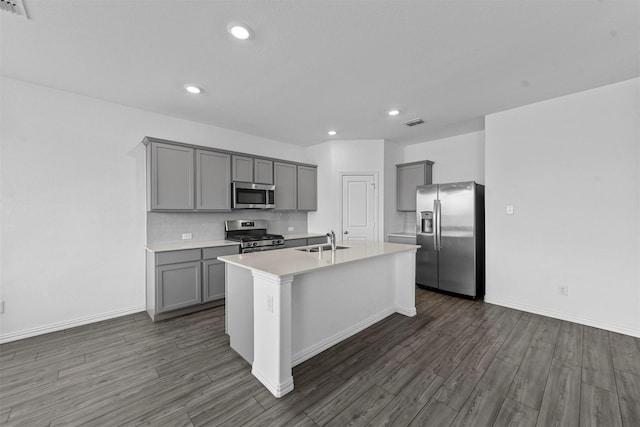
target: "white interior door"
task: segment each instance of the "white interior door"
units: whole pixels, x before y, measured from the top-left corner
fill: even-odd
[[[376,234],[377,211],[376,210],[376,184],[375,175],[342,175],[342,235],[343,241],[358,240],[363,240],[374,241]]]

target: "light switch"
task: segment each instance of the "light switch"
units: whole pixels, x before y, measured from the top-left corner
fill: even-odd
[[[514,213],[514,206],[512,205],[507,205],[506,208],[506,214],[509,215],[513,215]]]

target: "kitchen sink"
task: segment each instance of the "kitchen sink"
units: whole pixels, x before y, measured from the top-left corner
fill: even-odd
[[[297,249],[298,251],[309,252],[319,252],[321,247],[323,252],[324,251],[331,251],[331,245],[323,245],[321,246],[317,246]],[[346,249],[350,248],[348,246],[344,246],[336,245],[336,250]]]

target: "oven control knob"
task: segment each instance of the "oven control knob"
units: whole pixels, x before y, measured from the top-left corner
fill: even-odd
[[[257,242],[252,242],[250,243],[252,247],[256,247],[257,246]]]
[[[279,239],[275,241],[275,244],[282,244],[284,243],[282,239]]]

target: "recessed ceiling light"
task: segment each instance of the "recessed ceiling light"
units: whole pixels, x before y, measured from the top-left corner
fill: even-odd
[[[395,109],[388,111],[388,115],[391,116],[397,116],[399,114],[399,110]]]
[[[227,27],[228,32],[235,38],[239,40],[246,40],[252,37],[253,32],[249,26],[245,24],[237,22],[230,22]]]
[[[333,130],[332,130],[328,132],[328,135],[332,136],[336,135],[337,132]]]
[[[202,89],[197,86],[188,84],[184,86],[185,90],[193,94],[200,94],[202,91]]]

